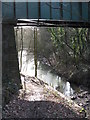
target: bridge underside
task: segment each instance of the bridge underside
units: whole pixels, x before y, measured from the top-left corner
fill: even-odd
[[[13,2],[2,2],[2,13],[3,23],[14,24],[12,25],[23,26],[29,26],[46,27],[61,27],[59,26],[66,27],[90,27],[90,2],[62,2],[64,1],[60,2],[52,2],[51,0],[48,2],[39,2],[36,0],[38,2],[16,2],[15,1]]]
[[[5,20],[1,23],[6,24],[17,26],[29,26],[44,27],[75,27],[82,28],[80,27],[86,28],[90,28],[90,22],[85,22],[79,21],[81,22],[76,21],[72,21],[68,20],[69,21],[63,20],[54,20],[40,19],[20,19],[16,20],[11,20],[13,21],[9,20]]]
[[[21,83],[19,71],[18,56],[18,54],[16,48],[15,36],[14,29],[14,25],[2,24],[2,88],[3,86],[2,91],[2,106],[3,106],[7,103],[8,103],[11,98],[12,95],[16,93],[17,93],[17,92],[21,87]]]
[[[19,20],[17,21],[17,25],[25,25],[32,26],[45,27],[61,27],[59,26],[64,27],[90,27],[90,22],[82,22],[72,21],[58,20],[46,20],[42,19],[44,20],[40,20],[36,19],[38,20],[29,20],[31,21]]]

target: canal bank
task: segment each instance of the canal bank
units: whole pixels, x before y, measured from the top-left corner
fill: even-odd
[[[32,77],[23,75],[25,82],[25,84],[23,84],[23,89],[20,90],[18,96],[13,96],[12,100],[10,101],[8,105],[7,104],[3,111],[3,118],[43,118],[41,119],[46,118],[83,118],[85,117],[85,113],[84,111],[80,112],[82,109],[81,107],[76,104],[76,103],[71,100],[67,98],[61,93],[55,90],[44,82],[39,79]]]
[[[64,95],[69,97],[70,98],[74,98],[74,95],[79,94],[77,93],[81,91],[80,87],[78,87],[78,85],[73,84],[73,85],[69,82],[61,78],[61,75],[58,75],[56,71],[55,73],[56,70],[52,70],[52,68],[47,66],[49,65],[48,64],[46,60],[45,62],[44,56],[42,57],[44,60],[44,64],[42,64],[43,62],[43,60],[39,60],[38,58],[37,67],[38,65],[37,70],[37,77],[47,83],[54,88],[54,89],[59,91],[63,93]],[[18,44],[18,50],[19,61],[19,65],[22,65],[18,68],[20,68],[21,72],[22,73],[26,75],[33,76],[35,75],[35,70],[34,61],[33,50],[34,52],[33,47],[33,31],[28,32],[31,34],[32,32],[32,34],[29,38],[31,39],[27,39],[27,42],[24,35],[23,40],[21,37],[21,43],[24,43],[21,45],[19,45],[20,43]],[[45,49],[43,53],[43,47],[46,46],[44,45],[48,46],[48,44],[46,44],[47,43],[49,42],[46,42],[46,38],[45,41],[44,40],[45,44],[40,44],[38,42],[39,47],[39,51],[40,50],[38,54],[39,55],[41,50],[42,54],[40,56],[44,53],[45,53],[47,57],[48,56],[49,49],[48,50],[48,52],[46,52],[45,51],[47,51],[47,49]],[[65,69],[64,68],[63,77],[65,77],[67,70]],[[62,67],[63,69],[63,66],[59,68],[60,71]],[[71,71],[68,69],[67,67],[68,71]],[[25,33],[26,35],[26,30]],[[71,73],[73,72],[72,70]],[[20,38],[19,41],[20,42]],[[40,42],[42,43],[42,41]],[[50,43],[49,46],[50,45],[51,45]],[[23,46],[23,50],[22,48]],[[39,42],[39,39],[38,40]]]
[[[59,91],[65,95],[69,97],[72,96],[76,91],[77,93],[77,89],[78,87],[74,85],[73,84],[73,88],[69,82],[63,79],[57,74],[55,73],[57,72],[52,71],[52,68],[47,65],[42,63],[43,61],[38,60],[37,63],[37,78],[41,79],[42,80],[47,83],[47,84],[51,86],[55,89]],[[21,68],[21,73],[27,75],[31,76],[35,76],[35,69],[34,60],[34,56],[32,52],[28,52],[27,48],[26,50],[25,48],[22,52],[22,69],[20,66],[21,65],[20,62],[20,57],[21,51],[18,52],[19,61],[19,68]]]
[[[89,90],[85,88],[82,86],[78,86],[74,84],[72,84],[67,81],[63,79],[61,79],[61,77],[54,72],[52,71],[51,67],[50,67],[44,63],[41,63],[44,61],[39,61],[38,59],[37,75],[38,78],[42,80],[50,86],[53,87],[54,90],[58,90],[59,92],[63,94],[70,99],[71,99],[76,102],[79,106],[83,107],[87,112],[87,116],[90,117],[89,113],[90,109],[90,94]],[[23,50],[22,55],[22,66],[21,73],[27,76],[34,76],[35,69],[34,66],[34,58],[33,53],[29,52],[31,53],[28,53],[27,50]],[[86,95],[83,95],[84,91],[85,92],[87,91]],[[20,55],[20,50],[18,54],[19,54],[19,57]],[[23,80],[23,77],[20,78]],[[19,58],[20,61],[20,57]]]

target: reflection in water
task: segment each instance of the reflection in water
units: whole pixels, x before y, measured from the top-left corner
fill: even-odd
[[[50,68],[49,68],[46,66],[41,64],[39,60],[38,62],[38,66],[37,75],[38,78],[44,81],[54,88],[55,89],[56,89],[61,92],[67,96],[71,96],[74,92],[74,91],[71,87],[69,82],[62,80],[61,77],[60,77],[54,73],[50,72],[51,71]],[[21,73],[26,74],[24,75],[34,76],[35,74],[34,59],[33,53],[28,53],[27,50],[23,50],[22,59],[22,66]],[[19,64],[20,62],[20,50],[18,53],[19,59]]]

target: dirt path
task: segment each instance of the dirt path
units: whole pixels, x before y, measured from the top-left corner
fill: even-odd
[[[3,111],[3,118],[74,118],[77,119],[75,118],[85,117],[83,116],[85,115],[80,113],[81,108],[75,104],[75,103],[70,100],[69,100],[63,95],[55,90],[51,87],[46,84],[42,81],[32,77],[26,77],[25,81],[27,82],[23,83],[24,89],[19,91],[19,95],[18,96],[14,96],[13,98],[8,105],[7,104]]]

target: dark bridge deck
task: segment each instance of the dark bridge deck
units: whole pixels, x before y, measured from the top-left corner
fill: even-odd
[[[78,27],[90,27],[90,2],[2,2],[2,17],[3,23],[6,23],[18,25],[22,25],[45,27],[56,27],[61,26]]]
[[[80,21],[82,22],[75,21],[71,21],[59,20],[48,20],[41,19],[37,20],[31,20],[27,21],[23,20],[19,20],[17,21],[17,25],[25,26],[28,25],[26,26],[31,26],[44,27],[61,27],[59,26],[64,27],[90,27],[90,22],[84,22]]]
[[[76,21],[72,21],[58,20],[52,20],[38,19],[20,19],[16,20],[12,20],[14,21],[10,20],[3,21],[3,24],[7,24],[17,26],[29,26],[44,27],[79,27],[77,28],[85,27],[83,28],[87,27],[85,28],[90,28],[90,22],[81,22],[83,21],[80,22]]]

